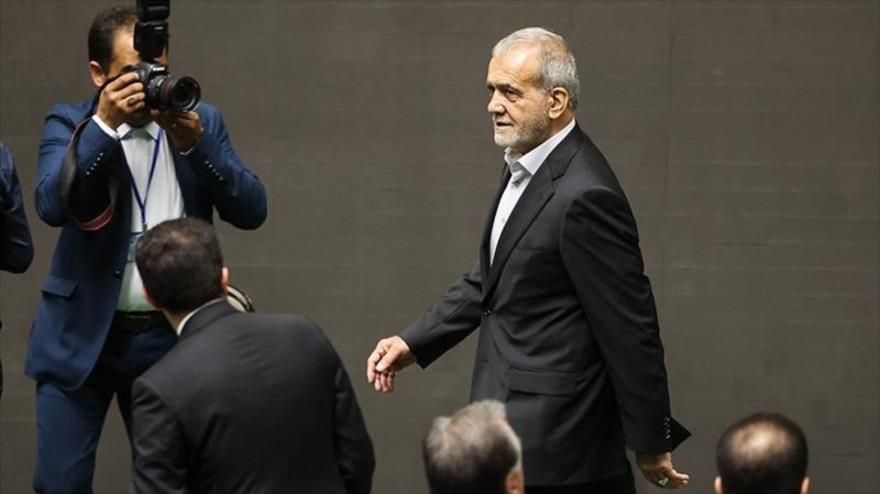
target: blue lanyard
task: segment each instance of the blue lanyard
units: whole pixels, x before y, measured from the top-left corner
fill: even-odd
[[[158,137],[157,137],[151,162],[146,189],[142,200],[132,173],[130,167],[126,167],[129,173],[131,180],[132,188],[135,195],[135,198],[140,211],[142,229],[140,233],[144,233],[147,229],[146,214],[146,208],[150,187],[153,179],[159,152],[159,148],[164,131],[160,130]]]

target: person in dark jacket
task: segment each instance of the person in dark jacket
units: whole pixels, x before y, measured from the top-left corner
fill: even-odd
[[[280,493],[369,494],[374,466],[372,444],[348,376],[338,355],[318,326],[299,315],[245,313],[235,310],[225,299],[228,276],[213,226],[192,217],[165,222],[148,231],[138,243],[136,258],[147,298],[163,312],[180,336],[179,344],[133,383],[134,487],[141,494],[193,492],[208,493]]]
[[[21,190],[11,153],[4,144],[0,141],[0,270],[15,273],[24,273],[32,262],[34,252],[32,239],[23,205]],[[0,397],[3,391],[3,382],[2,361],[0,361]],[[0,328],[2,328],[2,320],[0,320]]]

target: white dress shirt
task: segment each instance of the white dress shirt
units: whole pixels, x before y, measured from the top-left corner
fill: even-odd
[[[182,218],[185,214],[183,201],[167,136],[155,121],[140,128],[132,127],[124,123],[115,131],[94,114],[92,118],[109,136],[120,141],[134,182],[133,186],[139,191],[141,199],[146,201],[146,221],[148,229],[166,220]],[[154,309],[146,300],[143,294],[142,280],[134,262],[127,262],[117,305],[117,310],[126,311],[148,311]],[[133,189],[131,195],[131,232],[134,238],[142,234],[141,211]],[[147,186],[153,155],[160,133],[162,133],[153,179],[148,191]]]
[[[531,179],[537,172],[545,160],[551,153],[573,129],[575,125],[574,118],[568,125],[545,141],[524,155],[512,152],[509,148],[505,151],[504,158],[511,172],[511,177],[502,195],[495,213],[490,239],[490,266],[494,259],[495,251],[504,228],[520,197],[528,185]]]

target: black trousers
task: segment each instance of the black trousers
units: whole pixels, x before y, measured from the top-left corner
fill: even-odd
[[[635,488],[634,479],[630,470],[623,474],[616,476],[598,480],[593,482],[560,486],[526,486],[525,492],[528,494],[638,494]]]

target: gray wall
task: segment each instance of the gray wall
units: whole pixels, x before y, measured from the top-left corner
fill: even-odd
[[[782,411],[801,423],[809,435],[814,493],[880,493],[880,411],[878,355],[878,230],[878,134],[878,2],[825,2],[384,2],[174,1],[172,68],[201,80],[206,98],[222,108],[238,151],[269,188],[270,218],[260,230],[248,233],[220,227],[234,282],[248,290],[262,311],[298,311],[317,319],[332,339],[350,370],[377,449],[376,493],[425,492],[418,444],[432,417],[466,403],[474,340],[470,338],[426,371],[406,371],[394,396],[374,396],[363,379],[364,360],[377,339],[398,330],[433,302],[449,282],[472,264],[502,155],[492,143],[483,77],[492,43],[519,26],[544,25],[566,36],[578,59],[583,88],[579,122],[605,152],[627,190],[639,222],[644,254],[658,300],[675,414],[695,435],[675,453],[681,469],[693,475],[686,492],[709,492],[714,472],[714,440],[731,421],[759,408]],[[2,353],[8,383],[0,413],[0,492],[27,492],[34,463],[34,384],[22,375],[28,330],[58,231],[41,224],[31,207],[42,118],[53,102],[89,97],[85,40],[90,19],[106,2],[1,0],[0,7],[0,136],[14,151],[26,194],[38,253],[26,276],[1,275]],[[96,485],[100,492],[124,492],[130,462],[121,420],[113,409],[100,446]]]

